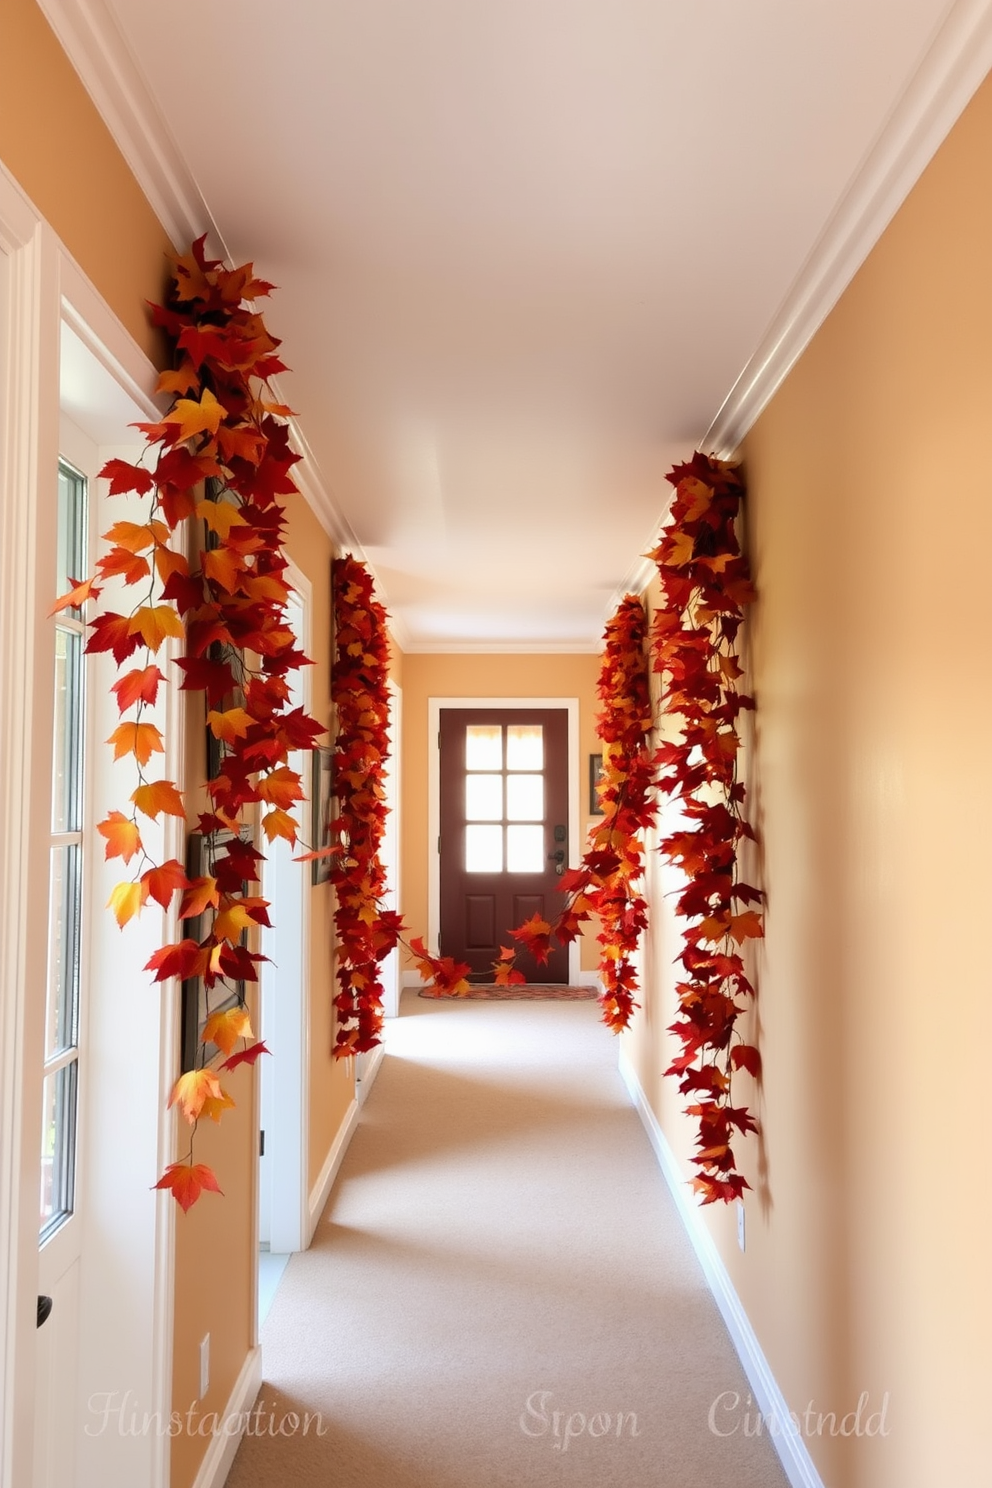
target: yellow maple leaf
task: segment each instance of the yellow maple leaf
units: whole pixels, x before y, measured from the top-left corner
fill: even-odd
[[[252,1038],[252,1033],[249,1015],[245,1008],[238,1006],[212,1014],[205,1023],[201,1037],[203,1043],[213,1043],[226,1056],[230,1055],[239,1038]]]
[[[221,1093],[219,1097],[209,1096],[204,1099],[200,1112],[200,1118],[208,1118],[216,1123],[220,1121],[223,1110],[235,1107],[236,1103],[229,1093],[221,1088]]]
[[[225,414],[225,409],[208,387],[199,401],[183,398],[178,400],[171,411],[163,417],[162,423],[178,425],[180,430],[179,439],[185,441],[202,432],[215,434]]]
[[[241,513],[237,505],[229,501],[201,500],[196,505],[196,516],[203,520],[211,530],[223,540],[227,538],[233,526],[247,526],[247,520]]]
[[[140,634],[146,646],[153,652],[157,652],[167,636],[182,638],[186,632],[181,619],[168,604],[149,607],[141,607],[129,621],[128,630],[131,634]]]
[[[180,1076],[173,1089],[168,1106],[178,1104],[185,1119],[192,1125],[197,1120],[207,1099],[221,1100],[224,1096],[216,1073],[209,1069],[194,1069]]]
[[[253,722],[251,717],[243,708],[237,707],[224,711],[212,710],[207,713],[207,723],[216,738],[232,744],[237,739],[246,735]]]
[[[147,887],[139,882],[125,882],[114,886],[106,907],[113,909],[119,927],[123,928],[126,923],[139,913],[147,897]]]
[[[216,939],[224,939],[233,945],[238,942],[242,931],[254,928],[256,923],[243,905],[236,902],[216,914],[213,923],[213,934]]]

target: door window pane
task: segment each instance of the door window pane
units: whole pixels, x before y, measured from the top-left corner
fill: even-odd
[[[533,774],[507,775],[507,818],[512,821],[542,821],[544,817],[544,775]]]
[[[46,1059],[75,1045],[78,1002],[79,942],[81,914],[80,851],[78,844],[53,847],[51,855],[50,894],[50,934],[46,1028]]]
[[[507,729],[507,768],[511,770],[541,771],[544,767],[543,725],[509,725]]]
[[[72,587],[72,581],[82,581],[88,568],[86,553],[86,505],[87,483],[85,477],[61,461],[58,476],[58,523],[56,565],[56,596],[61,596]],[[65,612],[79,618],[80,611],[76,609]]]
[[[40,1228],[43,1236],[63,1218],[72,1213],[73,1205],[77,1065],[74,1061],[46,1075],[43,1090],[43,1115],[41,1161]]]
[[[465,828],[466,854],[465,866],[467,872],[501,872],[503,868],[503,826],[469,825]]]
[[[466,727],[466,768],[471,771],[484,770],[502,770],[503,763],[502,727],[498,725],[471,725]]]
[[[466,776],[466,819],[478,821],[500,821],[503,817],[503,775],[478,774]]]
[[[52,831],[60,833],[77,832],[81,825],[81,756],[82,734],[80,717],[83,643],[80,633],[59,626],[56,631],[53,774],[53,810]]]
[[[544,869],[544,826],[510,825],[507,829],[507,867],[509,872],[530,873],[541,873]]]

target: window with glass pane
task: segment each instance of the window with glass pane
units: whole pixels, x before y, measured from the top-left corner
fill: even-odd
[[[465,871],[470,872],[494,872],[541,873],[544,868],[544,829],[545,801],[543,725],[523,724],[466,725],[465,742]]]
[[[56,620],[54,639],[55,681],[47,993],[43,1119],[41,1153],[40,1229],[44,1240],[73,1212],[78,1090],[78,1046],[82,914],[82,811],[83,793],[84,633],[81,609],[60,612]],[[61,462],[58,477],[58,530],[54,595],[61,595],[87,570],[87,493],[85,477]]]

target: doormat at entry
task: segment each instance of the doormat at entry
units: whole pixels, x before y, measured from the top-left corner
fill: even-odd
[[[418,996],[435,1000],[596,1000],[599,995],[598,988],[591,986],[552,984],[516,984],[512,986],[501,986],[493,984],[473,984],[468,993],[461,994],[446,992],[438,992],[430,987],[418,989]]]

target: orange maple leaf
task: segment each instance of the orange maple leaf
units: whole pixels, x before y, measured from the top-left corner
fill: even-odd
[[[106,742],[114,745],[114,761],[132,753],[143,767],[155,752],[165,752],[160,731],[155,725],[130,721],[119,724]]]
[[[169,530],[162,522],[154,520],[144,524],[138,524],[127,521],[116,522],[102,537],[109,543],[123,548],[135,555],[159,543],[168,542]]]
[[[257,787],[260,798],[275,806],[285,810],[304,797],[300,775],[286,766],[282,766],[259,779]]]
[[[181,620],[174,610],[167,604],[140,608],[131,618],[128,625],[129,633],[139,634],[148,648],[156,653],[167,636],[180,638],[184,636],[185,629]]]
[[[269,843],[277,837],[284,838],[292,845],[296,844],[298,827],[293,817],[283,810],[275,809],[266,814],[262,819],[261,824]]]
[[[202,565],[205,576],[221,586],[226,592],[231,593],[238,587],[245,569],[245,563],[241,555],[226,546],[205,551],[202,556]]]
[[[192,881],[188,886],[182,900],[179,919],[196,918],[209,907],[215,907],[219,902],[219,894],[215,878],[208,876],[203,876]]]
[[[729,932],[735,941],[741,945],[746,938],[761,938],[764,934],[761,913],[751,910],[730,918]]]
[[[136,824],[118,811],[114,809],[105,820],[97,824],[97,831],[106,838],[105,858],[109,859],[116,856],[122,857],[125,863],[129,863],[132,857],[142,849],[140,834]]]
[[[213,1043],[225,1056],[229,1056],[240,1038],[252,1038],[252,1033],[249,1015],[245,1008],[239,1006],[212,1014],[207,1020],[200,1037],[204,1044]]]
[[[158,575],[163,584],[166,584],[171,576],[176,573],[185,577],[189,575],[189,564],[185,556],[167,547],[160,545],[155,548],[155,564]]]
[[[246,735],[254,720],[243,708],[237,707],[224,711],[210,710],[207,715],[207,723],[216,739],[231,743]]]
[[[120,546],[116,546],[98,560],[97,566],[105,579],[115,575],[121,575],[127,585],[136,584],[149,575],[151,570],[147,559]]]
[[[95,599],[100,595],[101,589],[95,586],[93,578],[82,581],[76,581],[70,577],[69,581],[73,587],[56,601],[48,612],[49,617],[68,608],[78,608],[90,598]]]
[[[199,392],[200,388],[200,382],[196,372],[190,361],[185,360],[178,370],[168,370],[161,373],[158,380],[156,391],[177,395],[181,395],[191,390]]]
[[[170,1190],[185,1213],[197,1200],[203,1190],[222,1193],[213,1170],[203,1164],[187,1164],[176,1162],[167,1167],[164,1175],[153,1187],[157,1189]]]
[[[133,792],[130,798],[134,805],[144,814],[156,821],[160,813],[164,812],[182,818],[186,816],[181,794],[173,782],[162,780],[141,785]]]

